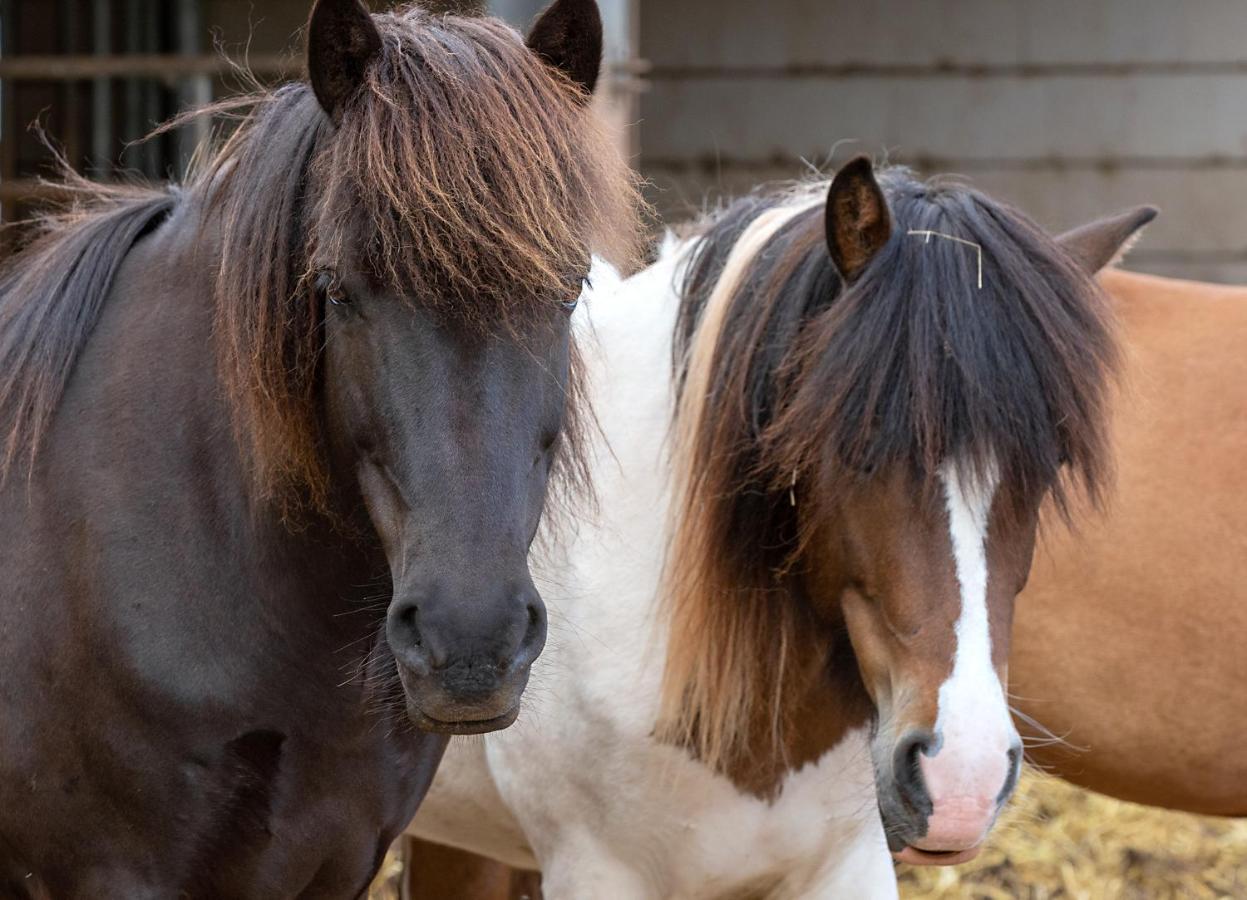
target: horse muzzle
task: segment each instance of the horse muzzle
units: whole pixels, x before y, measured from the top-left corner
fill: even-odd
[[[478,734],[505,728],[514,722],[532,665],[544,646],[546,634],[546,610],[535,590],[508,591],[494,603],[459,604],[434,601],[428,592],[394,600],[387,616],[387,636],[405,694],[409,717],[417,727],[433,732],[455,734]]]
[[[422,730],[437,733],[462,735],[480,734],[503,729],[513,724],[518,715],[522,693],[528,679],[528,669],[507,675],[461,666],[444,672],[421,675],[400,663],[398,669],[406,697],[407,713],[413,724]]]
[[[1021,756],[1020,743],[1011,743],[1003,748],[949,745],[923,730],[914,730],[898,743],[892,757],[891,771],[879,774],[877,797],[890,849],[897,860],[913,865],[951,865],[965,862],[977,856],[999,813],[1017,785]]]

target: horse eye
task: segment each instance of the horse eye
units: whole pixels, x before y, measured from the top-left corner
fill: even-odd
[[[335,273],[328,272],[321,272],[316,278],[316,287],[324,296],[329,303],[335,306],[341,307],[350,306],[350,299]]]
[[[576,310],[579,304],[580,300],[586,292],[592,290],[592,281],[586,276],[582,281],[578,292],[574,298],[563,302],[562,306],[566,312],[570,314]]]

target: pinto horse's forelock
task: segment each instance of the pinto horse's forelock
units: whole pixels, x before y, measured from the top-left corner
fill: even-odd
[[[782,752],[784,652],[801,641],[793,575],[823,510],[831,514],[842,487],[889,466],[906,465],[933,496],[938,495],[940,465],[957,458],[974,478],[998,466],[1004,514],[1051,488],[1058,507],[1067,512],[1071,486],[1098,500],[1109,468],[1104,424],[1116,348],[1108,305],[1094,282],[1025,216],[953,181],[920,182],[903,169],[891,169],[879,177],[895,223],[890,241],[846,288],[827,251],[822,210],[811,198],[825,195],[826,184],[750,198],[706,226],[685,272],[675,360],[678,385],[675,467],[681,487],[664,597],[672,631],[664,680],[662,718],[667,735],[685,743],[709,764],[722,768],[770,733],[772,751]],[[940,231],[982,246],[983,288],[978,290],[977,257],[957,243],[909,237],[909,230]],[[789,211],[782,226],[736,258],[757,223],[777,209]]]

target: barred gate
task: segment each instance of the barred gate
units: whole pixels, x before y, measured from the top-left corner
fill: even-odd
[[[36,205],[57,194],[56,187],[38,180],[54,175],[53,158],[30,124],[38,121],[75,170],[104,181],[130,174],[154,180],[179,177],[212,123],[204,119],[182,130],[141,143],[140,139],[176,113],[237,91],[243,86],[229,59],[245,57],[249,70],[264,82],[297,74],[302,64],[296,33],[306,19],[312,0],[0,0],[0,223],[23,220]],[[604,101],[623,141],[632,141],[638,66],[630,61],[635,41],[635,0],[599,0],[608,34]],[[549,0],[493,0],[489,10],[521,26],[527,23]],[[468,12],[486,5],[484,0],[423,0],[425,7]],[[395,0],[368,0],[374,11],[394,4]],[[16,236],[0,230],[0,252]]]

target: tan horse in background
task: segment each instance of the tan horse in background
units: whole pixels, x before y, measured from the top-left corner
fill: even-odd
[[[1030,584],[1017,603],[1010,671],[1012,705],[1065,741],[1030,747],[1028,758],[1066,780],[1122,799],[1205,814],[1247,815],[1247,290],[1113,272],[1103,282],[1116,300],[1125,348],[1123,392],[1113,422],[1119,470],[1106,517],[1089,517],[1075,533],[1052,529],[1036,556]]]

